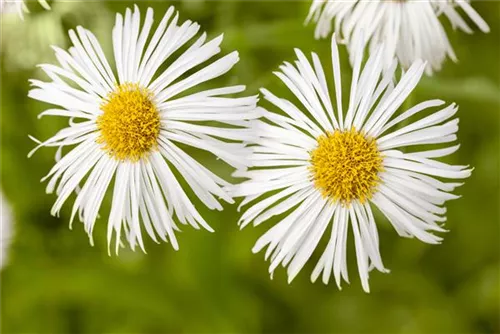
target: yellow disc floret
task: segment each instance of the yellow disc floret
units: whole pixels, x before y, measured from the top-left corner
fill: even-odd
[[[106,100],[101,106],[102,113],[97,120],[97,125],[100,131],[100,135],[97,142],[103,144],[103,149],[107,151],[110,155],[119,160],[126,160],[137,161],[152,149],[156,147],[160,128],[160,117],[155,105],[153,102],[151,93],[135,84],[126,83],[118,86],[115,91],[109,94]]]
[[[342,204],[347,205],[353,200],[358,200],[363,203],[372,196],[374,190],[379,181],[378,173],[382,170],[382,158],[374,139],[366,137],[361,133],[352,128],[351,130],[345,131],[336,130],[332,133],[330,132],[317,138],[318,144],[316,148],[311,152],[311,170],[313,174],[314,182],[315,186],[320,190],[325,198],[341,201]]]

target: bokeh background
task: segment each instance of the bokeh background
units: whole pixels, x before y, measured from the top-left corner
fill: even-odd
[[[30,159],[25,156],[34,146],[28,134],[45,140],[65,124],[65,120],[52,117],[37,120],[37,114],[49,106],[27,99],[28,78],[46,79],[35,64],[55,61],[50,45],[68,47],[67,30],[81,24],[95,33],[108,55],[112,55],[111,34],[115,12],[122,12],[134,2],[114,1],[51,1],[53,11],[44,11],[36,2],[27,4],[31,11],[22,22],[15,14],[2,17],[1,82],[1,189],[12,213],[13,235],[7,263],[1,272],[1,333],[412,333],[500,333],[499,225],[500,1],[476,1],[472,4],[491,26],[491,34],[453,32],[448,22],[444,24],[460,61],[456,65],[449,60],[441,73],[423,80],[410,98],[415,103],[426,99],[439,98],[459,104],[461,150],[447,161],[475,166],[473,176],[456,192],[464,197],[448,204],[448,232],[443,243],[437,246],[427,245],[416,240],[400,238],[384,219],[379,219],[382,257],[391,274],[371,273],[371,294],[363,293],[359,282],[352,244],[348,251],[351,285],[344,284],[342,292],[334,284],[310,283],[309,277],[318,253],[291,284],[287,284],[284,270],[278,270],[271,281],[262,254],[252,255],[251,248],[259,236],[271,226],[271,222],[239,231],[237,224],[238,214],[234,206],[226,205],[223,212],[201,211],[216,230],[214,234],[185,227],[179,235],[180,251],[174,251],[169,244],[147,243],[147,254],[123,249],[118,256],[108,256],[105,236],[106,218],[99,219],[94,232],[95,246],[91,247],[81,224],[75,224],[72,232],[68,227],[71,205],[67,204],[59,217],[52,217],[49,212],[56,196],[45,194],[45,185],[39,182],[52,166],[55,150],[43,149]],[[255,94],[264,86],[283,96],[291,97],[272,73],[283,60],[294,60],[293,47],[318,52],[326,67],[330,66],[329,41],[313,39],[313,25],[303,26],[310,1],[141,1],[137,3],[143,12],[149,6],[154,7],[157,23],[169,5],[176,5],[183,19],[195,20],[213,37],[224,32],[223,53],[239,50],[241,60],[227,76],[214,81],[212,85],[247,84],[249,94]],[[231,169],[206,154],[191,150],[192,154],[223,176],[230,177]],[[346,51],[340,48],[346,83],[350,80]],[[109,197],[101,212],[103,218],[108,216]]]

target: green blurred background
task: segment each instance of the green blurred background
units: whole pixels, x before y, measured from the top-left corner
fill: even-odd
[[[91,247],[81,225],[76,223],[72,231],[68,230],[69,202],[58,219],[49,215],[55,196],[44,194],[45,185],[39,181],[52,167],[55,150],[42,148],[31,160],[25,156],[34,145],[27,134],[46,140],[67,122],[51,116],[37,121],[37,114],[50,106],[26,98],[29,78],[47,79],[36,67],[37,63],[56,62],[49,45],[68,47],[67,30],[78,25],[91,29],[101,42],[108,56],[112,55],[110,42],[115,11],[124,12],[133,2],[111,1],[53,2],[53,11],[45,11],[36,3],[29,3],[30,12],[22,22],[15,14],[2,18],[1,87],[1,188],[13,211],[15,233],[7,264],[1,273],[1,329],[3,333],[335,333],[500,333],[499,225],[500,1],[474,2],[474,6],[491,26],[490,34],[453,32],[445,23],[460,63],[446,62],[443,71],[431,78],[424,78],[412,96],[412,101],[439,98],[459,104],[461,150],[448,161],[458,164],[470,164],[476,168],[472,176],[457,192],[464,197],[448,204],[448,232],[442,245],[434,246],[399,237],[384,219],[379,219],[382,257],[391,274],[372,273],[370,283],[372,292],[366,295],[360,287],[352,244],[347,252],[351,282],[340,292],[334,284],[310,283],[309,276],[319,254],[303,270],[291,285],[287,284],[284,270],[279,269],[271,281],[262,254],[253,255],[250,248],[271,223],[239,231],[236,222],[239,216],[234,206],[226,205],[224,212],[201,211],[217,232],[213,234],[185,227],[179,235],[180,251],[173,251],[170,245],[147,242],[148,255],[123,249],[118,257],[106,255],[106,218],[99,219],[94,232],[95,246]],[[262,85],[283,96],[290,96],[272,73],[285,60],[294,60],[293,47],[318,52],[326,67],[330,66],[329,41],[313,40],[313,26],[302,26],[310,4],[306,1],[136,1],[143,13],[148,6],[154,7],[156,23],[171,4],[177,5],[183,19],[195,20],[213,37],[224,32],[223,53],[239,50],[241,60],[228,75],[214,81],[212,85],[247,84],[249,94],[255,94]],[[221,175],[229,177],[231,170],[208,155],[191,150],[194,155]],[[345,51],[341,46],[343,73],[350,72]],[[101,211],[103,218],[108,216],[109,200]]]

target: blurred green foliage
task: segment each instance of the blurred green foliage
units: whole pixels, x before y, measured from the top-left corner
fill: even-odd
[[[475,167],[473,175],[457,192],[464,197],[448,204],[448,232],[442,245],[432,246],[413,240],[399,238],[385,220],[379,220],[382,256],[391,274],[371,273],[371,294],[363,293],[358,279],[353,248],[348,251],[351,284],[338,291],[335,285],[311,284],[309,278],[317,254],[293,283],[288,286],[283,269],[271,281],[262,254],[251,254],[252,244],[272,223],[239,231],[236,223],[239,215],[234,206],[226,205],[223,212],[201,211],[216,230],[214,234],[185,227],[179,235],[180,251],[174,252],[170,245],[148,242],[146,254],[123,249],[119,256],[108,256],[105,234],[109,200],[95,229],[95,246],[91,247],[80,223],[68,230],[69,204],[58,218],[50,216],[49,210],[56,197],[44,194],[46,185],[39,182],[52,166],[55,150],[43,149],[28,161],[26,154],[35,144],[28,139],[28,133],[45,140],[66,124],[65,120],[52,117],[37,120],[37,114],[49,106],[27,99],[28,78],[45,78],[35,66],[39,63],[55,61],[50,44],[68,47],[67,30],[80,24],[93,31],[110,57],[112,53],[110,41],[115,12],[122,12],[134,3],[118,1],[53,1],[53,11],[44,11],[35,3],[29,3],[31,13],[22,21],[15,15],[2,19],[1,90],[1,187],[15,214],[15,236],[8,264],[1,274],[1,332],[7,333],[263,333],[500,333],[499,230],[500,1],[474,2],[474,6],[492,27],[492,33],[468,35],[448,29],[460,63],[447,62],[443,71],[433,77],[422,79],[411,101],[439,98],[459,104],[461,150],[450,159],[455,164],[469,164]],[[212,85],[247,84],[249,94],[256,94],[262,85],[283,96],[291,96],[271,73],[285,60],[294,60],[293,47],[317,52],[328,68],[330,42],[313,40],[313,26],[302,26],[310,4],[306,1],[137,1],[139,8],[154,7],[157,22],[171,3],[176,5],[183,19],[197,20],[211,37],[224,33],[223,53],[239,50],[241,60],[227,76],[214,81]],[[206,154],[191,150],[196,157],[224,176],[229,177],[231,170]],[[341,48],[344,73],[350,72],[345,50]]]

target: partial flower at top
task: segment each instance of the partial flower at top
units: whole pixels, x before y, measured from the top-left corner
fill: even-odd
[[[278,111],[260,109],[264,120],[255,122],[254,128],[260,138],[251,146],[253,167],[248,170],[236,171],[235,176],[248,179],[233,188],[233,197],[244,196],[242,206],[251,205],[243,214],[239,223],[243,227],[251,223],[256,226],[277,215],[277,222],[255,244],[253,251],[258,252],[267,246],[265,257],[271,260],[269,271],[271,275],[280,264],[287,267],[289,281],[293,280],[309,259],[324,235],[328,242],[324,251],[312,273],[310,280],[314,281],[322,274],[322,281],[327,284],[332,273],[340,289],[342,278],[348,282],[347,259],[347,240],[351,227],[354,240],[359,274],[364,291],[369,291],[368,276],[372,268],[387,273],[380,256],[377,228],[372,207],[377,207],[387,218],[400,236],[414,238],[434,245],[442,240],[431,232],[442,232],[446,210],[443,206],[445,202],[459,197],[449,193],[462,183],[442,181],[468,178],[472,171],[466,166],[455,166],[435,160],[457,151],[459,145],[426,149],[421,146],[455,142],[459,119],[453,117],[459,108],[453,103],[444,107],[445,102],[440,100],[424,101],[395,116],[397,111],[420,80],[427,65],[418,59],[405,73],[397,84],[393,84],[396,66],[395,59],[389,69],[384,70],[384,46],[378,46],[362,68],[364,44],[357,45],[348,102],[342,100],[343,93],[338,49],[334,34],[331,45],[333,77],[326,76],[318,56],[312,53],[312,64],[300,50],[296,50],[297,59],[293,64],[286,62],[276,74],[294,95],[301,105],[274,95],[264,88],[261,93]],[[410,117],[422,112],[430,115],[415,121],[409,121]],[[330,97],[330,91],[335,92],[334,103]]]
[[[395,56],[404,68],[409,68],[416,59],[421,59],[428,62],[426,72],[429,76],[435,71],[439,71],[447,57],[457,62],[457,58],[449,41],[444,28],[440,21],[440,17],[443,13],[451,23],[454,29],[457,28],[467,33],[472,33],[472,30],[459,13],[459,8],[484,32],[489,32],[489,26],[472,7],[467,0],[372,0],[368,1],[358,0],[349,1],[329,0],[314,0],[310,9],[306,22],[312,21],[316,22],[315,37],[320,38],[328,37],[333,29],[337,35],[347,43],[352,63],[357,52],[356,48],[362,35],[370,40],[370,51],[374,50],[379,43],[383,42],[386,46],[384,57],[386,66],[390,65]]]
[[[51,44],[66,48],[69,44],[65,22],[71,21],[76,22],[82,21],[91,22],[94,33],[111,30],[114,23],[110,18],[104,1],[93,2],[90,7],[88,2],[80,1],[60,1],[45,15],[30,15],[28,20],[22,21],[15,15],[2,15],[2,35],[0,51],[4,67],[12,72],[16,70],[31,70],[38,64],[54,60],[54,56]]]
[[[152,35],[153,9],[149,8],[141,27],[140,12],[136,5],[134,12],[127,8],[125,15],[117,14],[115,26],[112,33],[116,76],[95,36],[80,26],[68,33],[73,45],[68,51],[53,47],[60,66],[45,64],[39,65],[53,81],[30,80],[34,88],[28,93],[31,98],[57,105],[39,114],[44,115],[68,117],[70,125],[34,149],[49,146],[58,147],[55,166],[44,179],[49,179],[47,193],[56,192],[58,197],[50,213],[57,216],[63,204],[73,192],[77,193],[72,212],[71,223],[77,214],[92,242],[92,233],[105,192],[113,184],[112,206],[108,221],[108,244],[115,235],[117,252],[124,234],[133,250],[137,244],[144,250],[143,234],[144,230],[155,242],[159,239],[171,242],[174,249],[179,249],[174,231],[179,230],[177,223],[213,231],[195,207],[182,187],[177,175],[181,175],[196,197],[210,209],[222,210],[221,200],[232,203],[232,199],[222,188],[230,185],[184,151],[186,145],[209,152],[236,169],[247,166],[245,145],[240,141],[247,141],[253,138],[246,124],[255,114],[256,97],[233,98],[226,95],[243,92],[245,86],[235,86],[195,91],[198,85],[227,73],[239,59],[237,51],[213,61],[208,61],[219,53],[223,37],[219,36],[207,42],[205,32],[187,47],[187,43],[199,32],[199,24],[189,21],[179,24],[178,13],[171,6]],[[70,152],[62,157],[62,147],[75,146]],[[164,71],[158,71],[167,60],[169,65]]]
[[[13,227],[12,212],[9,203],[6,201],[2,192],[0,192],[0,229],[0,270],[7,264],[8,260],[8,254],[10,246],[12,241]]]
[[[29,11],[26,5],[24,0],[0,0],[0,11],[3,15],[3,13],[7,13],[12,11],[16,11],[22,20],[23,18],[24,20],[24,13],[29,13]],[[38,0],[38,1],[43,8],[50,11],[50,7],[46,0]]]

